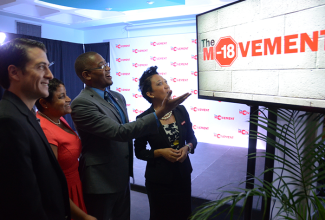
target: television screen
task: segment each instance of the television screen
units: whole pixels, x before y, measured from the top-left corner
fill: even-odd
[[[247,0],[245,1],[237,1],[228,5],[197,15],[198,86],[199,98],[225,101],[255,105],[273,106],[303,110],[318,111],[324,111],[325,105],[325,1],[287,1]]]

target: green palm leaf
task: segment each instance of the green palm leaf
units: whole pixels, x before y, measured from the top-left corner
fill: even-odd
[[[269,110],[269,113],[277,115],[278,121],[273,121],[263,115],[253,114],[250,123],[254,124],[272,134],[276,137],[276,140],[271,139],[262,133],[254,131],[250,131],[250,137],[264,141],[270,146],[274,147],[278,153],[276,154],[265,153],[264,155],[258,155],[252,154],[248,155],[250,159],[261,157],[273,159],[279,165],[264,171],[261,175],[268,172],[273,172],[274,176],[274,180],[271,184],[266,182],[254,175],[253,189],[246,189],[238,188],[237,191],[227,191],[220,188],[218,190],[227,195],[205,204],[197,209],[192,215],[191,219],[207,219],[210,217],[217,216],[227,211],[229,218],[233,219],[235,207],[239,204],[243,204],[242,213],[248,198],[255,196],[265,200],[272,198],[278,201],[281,205],[275,209],[277,210],[273,217],[279,217],[282,219],[290,219],[311,220],[318,219],[325,220],[324,200],[316,196],[316,192],[321,188],[325,186],[325,163],[318,163],[325,158],[324,138],[325,132],[315,135],[323,126],[324,115],[313,113],[304,113],[297,111],[280,109],[276,112]],[[320,180],[324,183],[319,185]],[[224,209],[226,203],[228,208]],[[239,184],[247,183],[245,181]]]

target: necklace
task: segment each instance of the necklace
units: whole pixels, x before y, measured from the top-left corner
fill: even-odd
[[[56,125],[60,125],[60,118],[58,121],[58,123],[57,123],[52,120],[47,116],[41,112],[39,110],[38,112],[39,114],[47,119],[51,122]]]
[[[166,120],[170,118],[172,114],[172,111],[171,111],[166,114],[161,118],[162,120]],[[156,111],[155,108],[154,111]]]

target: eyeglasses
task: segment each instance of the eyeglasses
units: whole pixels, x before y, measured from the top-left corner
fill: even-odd
[[[50,67],[53,65],[54,65],[55,62],[53,61],[47,66]]]
[[[104,68],[109,67],[109,63],[106,63],[100,66],[100,67],[88,69],[85,69],[85,71],[89,71],[99,69],[106,69]]]

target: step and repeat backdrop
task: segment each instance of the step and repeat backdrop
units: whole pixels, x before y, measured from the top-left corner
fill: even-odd
[[[150,104],[143,98],[139,89],[139,79],[145,70],[151,66],[158,66],[157,70],[167,81],[173,92],[172,96],[176,97],[186,92],[191,92],[192,94],[183,104],[189,113],[198,142],[240,147],[248,147],[248,143],[250,107],[243,104],[236,104],[227,102],[213,101],[198,99],[197,45],[196,34],[192,33],[190,34],[156,36],[136,38],[118,39],[110,41],[110,58],[111,75],[113,78],[113,83],[111,90],[119,92],[124,95],[127,103],[127,108],[130,121],[136,120],[136,116],[150,107]],[[258,141],[258,148],[265,149],[265,144]],[[219,80],[214,78],[210,80],[216,81]]]

